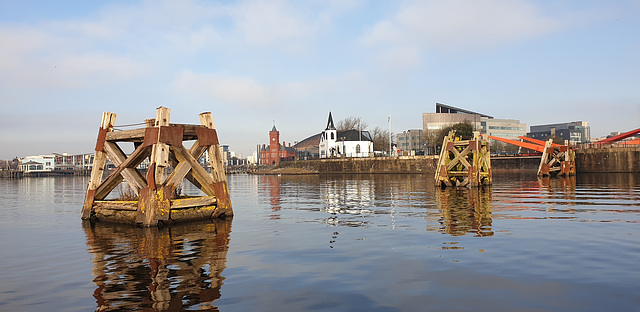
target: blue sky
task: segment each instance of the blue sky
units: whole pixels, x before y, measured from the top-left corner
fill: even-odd
[[[593,137],[640,128],[640,1],[523,1],[519,0],[379,1],[340,0],[278,1],[0,1],[0,159],[58,152],[80,153],[93,151],[102,111],[118,113],[116,124],[133,124],[155,116],[155,108],[162,105],[172,109],[172,123],[199,123],[197,113],[212,111],[221,142],[248,157],[257,144],[266,143],[274,120],[284,142],[298,141],[323,130],[330,110],[337,121],[350,116],[360,117],[372,127],[388,128],[387,116],[391,114],[393,133],[422,127],[421,114],[434,112],[436,101],[501,118],[517,119],[529,125],[576,121],[589,121]]]

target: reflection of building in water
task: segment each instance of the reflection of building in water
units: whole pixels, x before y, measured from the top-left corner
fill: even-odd
[[[92,226],[87,222],[83,225],[87,238],[87,244],[93,256],[95,282],[97,287],[94,293],[97,304],[97,311],[125,310],[166,311],[179,311],[187,309],[206,310],[218,310],[213,304],[220,296],[220,288],[224,279],[221,274],[225,267],[231,224],[231,220],[216,220],[208,223],[186,223],[163,228],[139,228],[117,224],[99,223]]]
[[[347,213],[354,214],[369,213],[373,211],[365,208],[373,206],[375,191],[373,181],[368,179],[364,180],[352,179],[336,179],[334,180],[327,180],[321,184],[320,191],[325,211],[334,214],[343,214]]]
[[[439,211],[439,216],[427,214],[427,221],[436,217],[440,226],[434,227],[428,225],[427,229],[440,231],[455,236],[464,235],[467,233],[474,233],[478,236],[492,236],[493,232],[491,228],[492,222],[492,208],[491,206],[492,194],[491,188],[473,188],[441,189],[437,188],[435,196]]]
[[[270,204],[273,214],[269,218],[275,220],[280,219],[279,211],[281,210],[281,193],[280,195],[281,189],[280,184],[281,182],[279,176],[269,175],[264,175],[259,177],[261,185],[266,185],[269,191]]]

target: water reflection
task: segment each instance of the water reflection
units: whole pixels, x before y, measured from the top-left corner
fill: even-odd
[[[320,185],[320,196],[323,201],[325,211],[332,214],[361,214],[372,213],[371,207],[373,206],[375,190],[375,182],[371,179],[352,179],[326,180]]]
[[[437,189],[435,195],[436,200],[439,211],[437,216],[438,227],[428,226],[427,230],[436,230],[454,236],[460,236],[471,232],[480,237],[489,236],[493,236],[492,225],[492,190],[489,186],[479,188],[455,188]],[[431,213],[427,215],[427,220],[432,219],[436,216]]]
[[[96,288],[93,295],[97,304],[96,311],[129,310],[162,311],[177,311],[192,309],[218,311],[214,303],[220,296],[220,291],[224,278],[221,274],[225,268],[232,220],[217,220],[212,222],[180,224],[162,228],[138,228],[124,225],[103,223],[92,225],[88,223],[83,224],[88,246],[93,256],[93,272]]]

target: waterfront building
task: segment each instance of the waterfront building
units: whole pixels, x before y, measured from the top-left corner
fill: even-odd
[[[474,131],[478,131],[483,134],[513,139],[526,135],[526,124],[514,119],[497,119],[492,116],[463,109],[439,103],[436,103],[436,113],[423,113],[423,130],[425,133],[432,132],[436,132],[448,126],[458,123],[465,122],[471,124]]]
[[[369,157],[373,156],[373,139],[368,131],[352,129],[350,130],[338,131],[335,127],[331,112],[330,112],[326,128],[325,129],[320,136],[319,149],[320,158],[343,157]]]
[[[546,141],[548,138],[553,137],[568,141],[574,144],[583,143],[587,143],[591,141],[590,132],[590,127],[587,122],[581,121],[576,121],[574,122],[570,122],[553,124],[530,126],[530,132],[526,135],[532,138]]]
[[[29,173],[52,172],[55,167],[55,155],[39,155],[35,156],[28,156],[22,159],[21,158],[19,169],[24,172]]]
[[[67,153],[59,154],[54,153],[55,161],[55,170],[58,171],[88,170],[92,169],[94,158],[94,153],[78,154],[72,155]]]
[[[263,145],[260,149],[260,165],[274,165],[279,163],[284,160],[294,160],[297,154],[296,150],[290,146],[286,146],[286,144],[284,141],[280,145],[279,136],[279,132],[274,124],[273,129],[269,132],[270,142],[268,146]]]
[[[422,129],[412,129],[396,134],[398,149],[404,154],[412,155],[421,154],[424,152],[424,148],[423,131]]]
[[[481,134],[487,134],[493,136],[515,140],[518,140],[518,136],[525,136],[527,132],[526,131],[526,124],[519,121],[520,120],[506,119],[481,118]]]

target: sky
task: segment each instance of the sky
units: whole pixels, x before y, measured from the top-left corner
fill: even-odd
[[[330,111],[336,122],[350,116],[359,117],[372,128],[392,129],[393,133],[422,128],[422,113],[434,113],[436,102],[532,125],[579,121],[589,121],[592,137],[640,128],[640,0],[600,1],[453,0],[441,1],[280,0],[256,1],[66,1],[0,0],[0,159],[52,153],[93,153],[103,111],[117,113],[116,126],[139,123],[154,116],[158,106],[171,108],[171,123],[199,124],[198,113],[212,112],[221,143],[246,158],[261,144],[268,144],[268,133],[275,123],[282,141],[294,143],[324,130]]]

